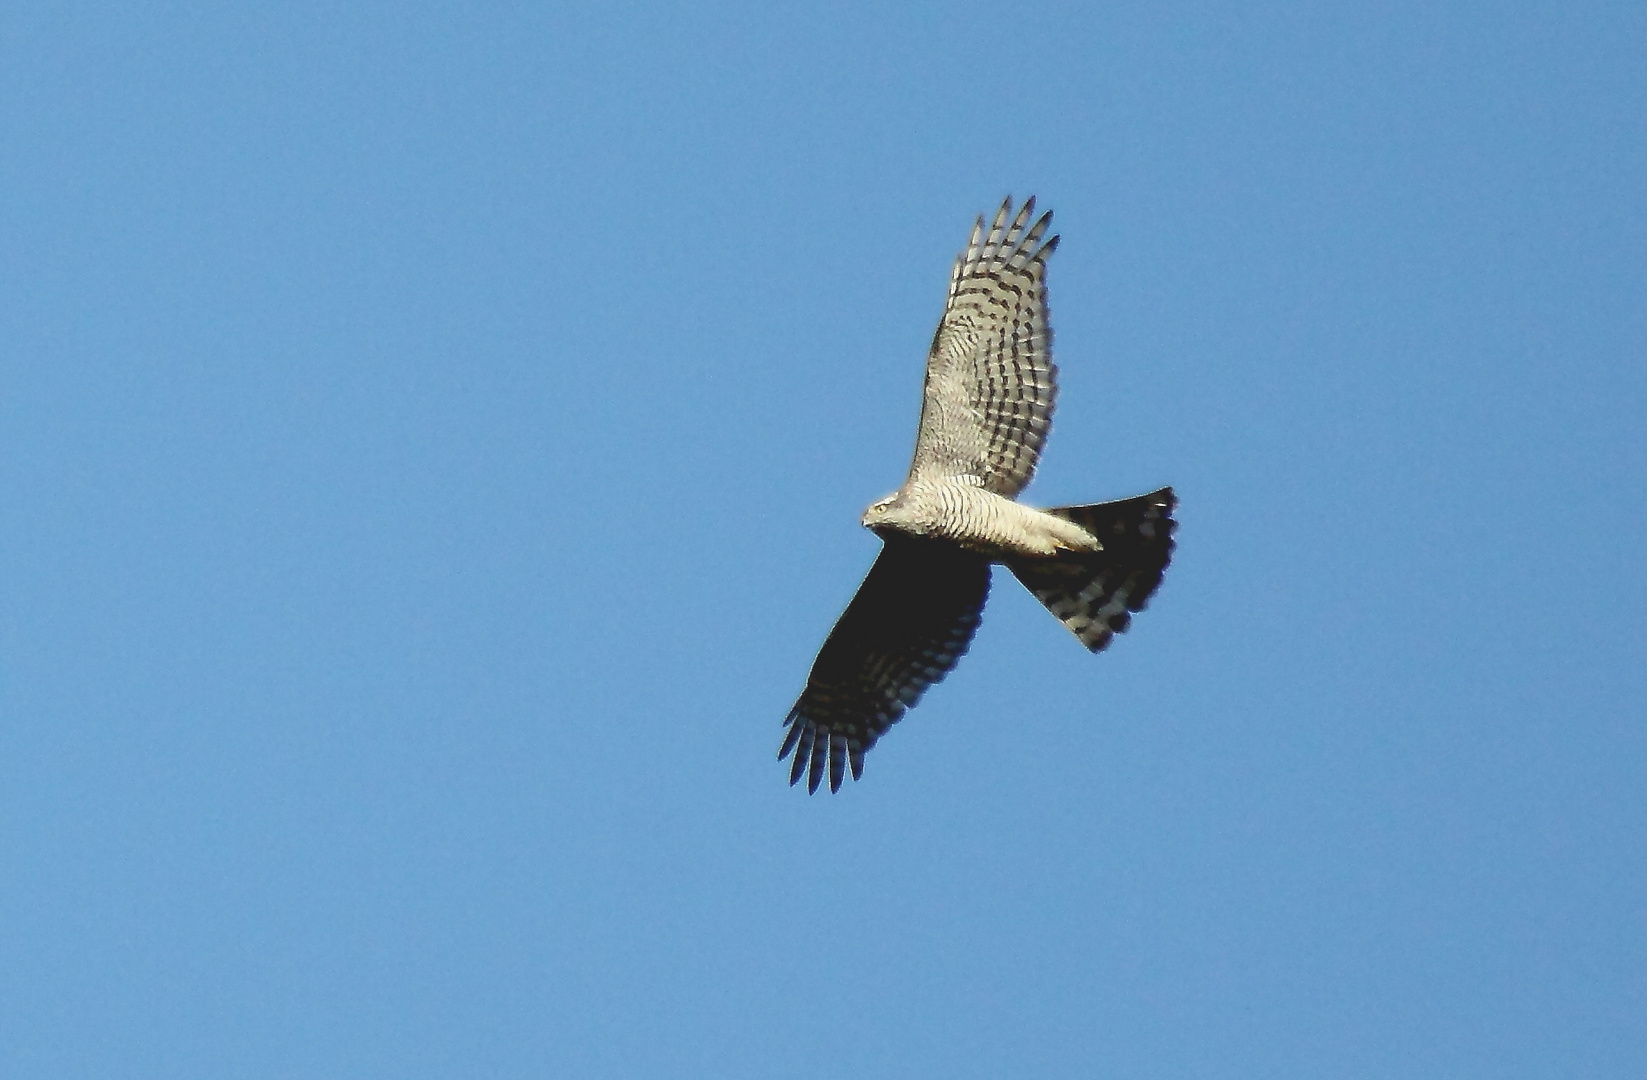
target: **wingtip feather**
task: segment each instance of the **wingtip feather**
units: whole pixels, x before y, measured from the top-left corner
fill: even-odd
[[[777,758],[780,762],[787,757],[795,747],[805,726],[796,713],[792,712],[787,722],[789,726],[779,750]]]
[[[808,767],[808,794],[815,794],[823,778],[825,761],[827,754],[828,742],[827,738],[821,739],[813,738]]]
[[[809,725],[802,724],[802,736],[795,748],[790,773],[789,783],[792,787],[797,783],[804,772],[809,760],[812,741],[812,730]]]

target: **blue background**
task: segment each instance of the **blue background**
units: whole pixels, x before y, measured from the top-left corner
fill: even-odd
[[[7,4],[0,23],[0,1068],[14,1077],[1641,1077],[1647,1070],[1647,437],[1647,8],[1635,3],[996,5],[930,4]],[[1003,575],[971,654],[871,753],[863,782],[809,799],[774,760],[783,714],[878,546],[857,515],[903,479],[926,347],[970,219],[1008,195],[1038,194],[1064,237],[1049,279],[1064,394],[1032,503],[1075,503],[1177,486],[1180,550],[1155,604],[1097,659]]]

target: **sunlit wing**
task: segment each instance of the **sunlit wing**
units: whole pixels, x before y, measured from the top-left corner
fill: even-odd
[[[1046,260],[1057,247],[1058,237],[1043,240],[1050,223],[1050,212],[1029,225],[1036,200],[1028,199],[1014,217],[1009,197],[986,232],[980,216],[966,248],[955,263],[946,307],[930,351],[912,475],[926,473],[936,478],[971,477],[988,490],[1011,498],[1021,491],[1033,474],[1051,421],[1056,395],[1056,370],[1051,357],[1051,335],[1045,285]]]

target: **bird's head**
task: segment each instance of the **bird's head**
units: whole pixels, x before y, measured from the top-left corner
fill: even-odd
[[[874,530],[893,526],[898,520],[901,503],[901,493],[893,493],[882,498],[869,505],[862,517],[861,522],[864,527]]]

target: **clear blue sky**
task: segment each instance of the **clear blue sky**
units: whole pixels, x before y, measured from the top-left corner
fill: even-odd
[[[563,1077],[1641,1078],[1647,1065],[1647,10],[1640,4],[1131,4],[548,5],[465,3],[8,3],[0,20],[0,1075],[22,1078]],[[871,754],[863,782],[810,799],[774,760],[782,721],[826,632],[878,549],[857,516],[901,480],[913,438],[924,352],[970,219],[1007,195],[1038,194],[1064,237],[1049,277],[1064,395],[1031,502],[1093,502],[1174,484],[1182,497],[1178,556],[1154,605],[1096,659],[1004,576],[970,655]]]

